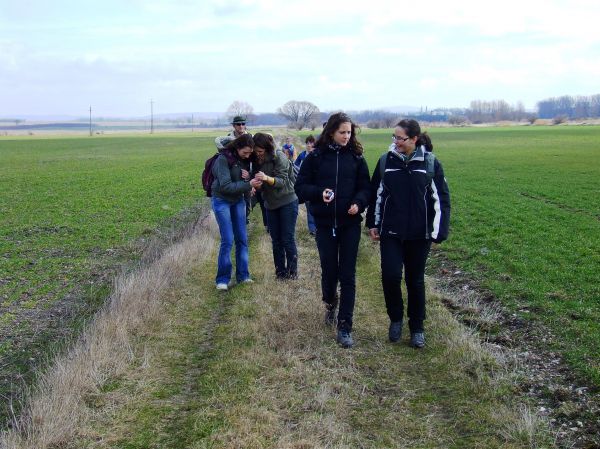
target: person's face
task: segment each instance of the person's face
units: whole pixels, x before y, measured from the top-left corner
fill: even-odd
[[[247,159],[249,158],[253,151],[251,147],[247,146],[237,150],[238,152],[239,157],[242,159]]]
[[[396,127],[394,131],[393,138],[397,151],[403,153],[411,152],[415,147],[416,137],[410,138],[407,135],[405,130],[400,127]]]
[[[264,159],[266,151],[265,149],[257,146],[255,146],[254,151],[258,160],[262,162]]]
[[[234,126],[234,130],[239,134],[241,134],[245,133],[246,129],[246,125],[245,122],[241,122],[243,123],[236,123],[232,126]]]
[[[351,122],[345,122],[341,123],[337,130],[334,132],[332,137],[335,143],[342,146],[346,146],[350,140],[351,134]]]
[[[308,141],[310,142],[306,142],[306,150],[308,154],[314,150],[314,142]]]

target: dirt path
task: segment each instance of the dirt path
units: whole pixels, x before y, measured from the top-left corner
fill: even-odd
[[[302,216],[298,226],[300,279],[278,283],[274,278],[270,241],[255,225],[251,237],[251,271],[256,283],[236,287],[223,294],[214,289],[214,253],[164,294],[162,312],[134,335],[130,368],[103,383],[98,392],[86,398],[87,414],[70,439],[61,443],[62,448],[323,448],[473,447],[490,448],[552,447],[554,441],[545,423],[514,393],[520,374],[512,369],[505,351],[482,347],[479,338],[458,322],[435,295],[430,295],[427,325],[428,345],[418,352],[408,346],[406,332],[400,345],[387,343],[387,321],[380,286],[378,253],[375,246],[363,236],[357,272],[358,286],[354,332],[357,345],[351,350],[340,349],[334,341],[334,330],[323,324],[323,310],[320,298],[320,269],[314,240],[307,234]]]

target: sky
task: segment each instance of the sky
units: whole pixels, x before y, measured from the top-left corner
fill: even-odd
[[[379,109],[401,106],[420,108],[467,107],[472,100],[502,100],[531,109],[542,99],[564,95],[590,95],[600,93],[600,3],[596,0],[529,0],[493,2],[478,0],[363,1],[347,0],[130,0],[0,0],[0,118],[39,115],[88,116],[90,105],[96,117],[135,117],[149,115],[151,99],[154,113],[224,112],[234,100],[250,103],[256,112],[274,112],[288,100],[305,100],[315,103],[322,111]]]

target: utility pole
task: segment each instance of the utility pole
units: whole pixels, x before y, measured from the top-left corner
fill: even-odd
[[[92,108],[90,104],[89,113],[89,135],[91,138],[92,134]]]
[[[150,102],[151,108],[151,120],[150,133],[153,134],[153,129],[154,131],[153,124],[153,102],[152,98]]]

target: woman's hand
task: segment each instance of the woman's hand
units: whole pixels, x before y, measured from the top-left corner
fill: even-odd
[[[241,175],[244,180],[249,180],[250,176],[250,174],[247,170],[243,169],[241,169]]]
[[[370,229],[369,230],[369,234],[372,240],[374,241],[378,241],[380,240],[380,236],[378,228],[372,228]]]
[[[348,211],[348,214],[353,215],[357,214],[359,210],[359,208],[357,204],[352,204]]]
[[[323,192],[322,194],[323,200],[325,203],[329,203],[333,201],[334,197],[334,193],[332,189],[326,188]]]
[[[255,189],[260,189],[263,183],[264,182],[260,180],[255,178],[250,180],[250,185]]]
[[[255,174],[254,179],[258,180],[262,182],[266,181],[268,177],[264,172],[260,171]]]

